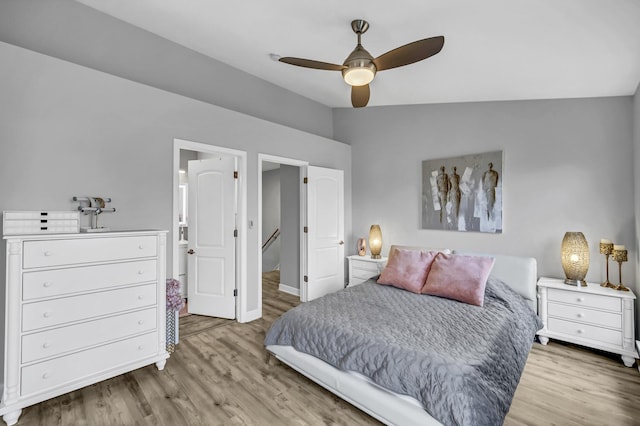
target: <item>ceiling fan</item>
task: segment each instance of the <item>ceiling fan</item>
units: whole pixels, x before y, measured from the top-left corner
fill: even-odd
[[[341,71],[344,81],[352,87],[351,96],[352,105],[357,108],[366,106],[370,97],[370,91],[369,84],[375,76],[376,72],[408,65],[428,58],[440,52],[444,44],[444,36],[440,36],[423,39],[402,46],[385,53],[375,58],[361,45],[361,37],[369,28],[369,24],[365,20],[359,19],[351,22],[352,29],[357,35],[357,45],[341,65],[318,61],[291,57],[280,57],[279,61],[289,64],[309,68],[334,71]]]

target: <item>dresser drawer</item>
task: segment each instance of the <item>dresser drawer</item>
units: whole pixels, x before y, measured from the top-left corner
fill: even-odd
[[[585,308],[581,306],[570,305],[566,305],[550,302],[548,305],[548,315],[577,322],[591,324],[599,326],[621,329],[622,325],[622,318],[621,314],[594,310]]]
[[[573,337],[588,340],[601,342],[617,346],[622,346],[622,331],[608,329],[555,318],[548,318],[548,322],[547,327],[551,332],[564,334]]]
[[[578,291],[567,291],[550,288],[548,290],[548,297],[549,301],[559,302],[581,306],[589,307],[617,312],[621,312],[621,299],[616,297],[612,297],[594,294],[585,293],[581,293]]]
[[[21,389],[20,394],[23,396],[38,392],[43,392],[54,387],[69,384],[78,379],[86,379],[87,376],[100,374],[116,367],[156,354],[158,350],[158,334],[154,332],[148,334],[97,347],[81,352],[72,354],[22,368],[20,373],[21,383]]]
[[[143,307],[156,304],[156,298],[157,284],[150,284],[107,291],[38,302],[24,304],[22,310],[22,331],[26,332],[32,330],[110,314]]]
[[[156,330],[157,311],[155,307],[144,310],[77,324],[22,336],[22,363],[26,363],[95,345],[137,334]]]
[[[137,258],[152,257],[157,255],[156,250],[157,236],[134,236],[132,237],[88,238],[57,240],[25,241],[23,248],[24,254],[23,267],[28,268],[56,266]]]
[[[114,264],[100,265],[53,270],[27,272],[23,273],[23,282],[22,297],[25,301],[42,298],[96,290],[152,281],[156,281],[157,264],[155,259],[132,262],[126,262]]]

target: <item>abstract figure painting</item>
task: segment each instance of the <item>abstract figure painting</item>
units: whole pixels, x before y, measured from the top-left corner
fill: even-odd
[[[470,231],[496,233],[502,233],[502,189],[503,151],[485,153],[433,160],[422,161],[422,228],[461,231]]]

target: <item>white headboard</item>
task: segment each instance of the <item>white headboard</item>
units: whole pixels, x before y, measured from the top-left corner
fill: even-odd
[[[451,252],[455,254],[492,257],[496,260],[490,275],[504,282],[525,298],[529,302],[531,307],[537,312],[537,262],[535,258],[529,257],[522,257],[471,252],[459,250],[455,250],[432,248],[409,246],[394,245],[390,247],[389,257],[395,249],[431,251],[436,251]]]

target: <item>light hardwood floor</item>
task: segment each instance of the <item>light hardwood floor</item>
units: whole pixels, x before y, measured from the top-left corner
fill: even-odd
[[[299,303],[297,297],[277,291],[278,274],[266,274],[264,281],[263,318],[246,324],[191,315],[180,319],[180,343],[161,373],[153,365],[24,409],[18,426],[45,425],[334,425],[370,425],[378,422],[287,367],[277,362],[265,363],[263,339],[268,326],[283,312]],[[640,425],[640,375],[637,369],[624,367],[620,358],[553,341],[547,346],[534,344],[505,425]]]

